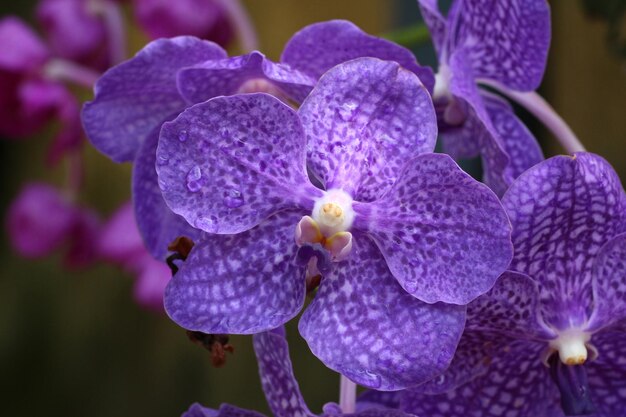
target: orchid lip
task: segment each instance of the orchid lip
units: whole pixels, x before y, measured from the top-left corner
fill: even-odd
[[[590,388],[585,365],[581,364],[570,365],[566,364],[554,354],[548,360],[550,368],[550,374],[553,380],[559,389],[561,400],[561,405],[563,412],[566,416],[581,416],[595,413],[596,409],[591,398]]]

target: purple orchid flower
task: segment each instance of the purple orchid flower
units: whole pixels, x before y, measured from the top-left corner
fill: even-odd
[[[209,40],[225,47],[234,39],[233,27],[225,10],[219,1],[211,0],[179,0],[175,2],[164,0],[133,0],[133,10],[137,21],[144,30],[152,39],[165,38],[187,35]]]
[[[101,258],[122,268],[135,275],[134,296],[138,304],[159,312],[163,312],[163,296],[165,288],[171,277],[171,271],[166,264],[153,258],[146,250],[141,236],[138,231],[132,206],[129,202],[119,208],[102,228],[98,241],[98,253]]]
[[[484,180],[497,194],[502,195],[513,180],[523,172],[543,159],[541,150],[533,136],[513,112],[508,103],[478,87],[476,83],[485,80],[498,82],[513,90],[522,91],[534,90],[539,85],[545,68],[550,38],[550,12],[547,0],[455,0],[446,19],[442,15],[437,5],[437,0],[418,0],[425,21],[429,27],[439,60],[439,67],[433,98],[437,110],[441,137],[445,151],[457,159],[471,158],[481,155],[484,171]]]
[[[549,159],[521,175],[502,199],[512,222],[515,253],[510,272],[505,273],[491,292],[468,306],[468,323],[452,366],[442,377],[419,388],[419,392],[406,393],[401,402],[403,409],[428,416],[467,416],[556,417],[579,415],[618,417],[626,408],[626,392],[623,387],[626,376],[624,339],[626,335],[626,195],[615,172],[605,160],[590,153],[577,153],[572,157],[560,156]]]
[[[259,366],[259,372],[263,389],[269,406],[274,417],[314,417],[318,416],[310,411],[300,391],[289,355],[288,344],[285,337],[284,329],[279,328],[272,331],[258,334],[253,336],[253,343]],[[324,411],[319,417],[331,416],[376,417],[412,417],[413,415],[397,410],[390,410],[374,403],[356,403],[356,412],[343,413],[336,403],[325,404]],[[217,410],[206,408],[198,404],[194,404],[181,417],[266,417],[256,411],[244,410],[230,405],[224,404]]]
[[[95,247],[94,243],[99,229],[99,221],[95,214],[89,210],[76,206],[56,189],[46,184],[33,183],[27,185],[13,202],[8,211],[6,221],[9,236],[13,247],[20,256],[31,258],[39,258],[47,256],[65,244],[68,244],[63,263],[70,267],[80,267],[85,266],[93,262],[95,258]]]
[[[309,26],[296,34],[287,45],[282,57],[283,63],[274,63],[257,51],[243,56],[228,58],[226,52],[214,44],[191,37],[182,37],[152,42],[130,60],[108,71],[96,84],[94,101],[86,104],[82,114],[83,123],[88,137],[96,148],[116,162],[134,161],[133,180],[133,197],[139,228],[149,250],[156,259],[165,259],[167,245],[177,237],[183,235],[196,239],[201,233],[178,216],[173,214],[163,201],[154,170],[158,136],[162,123],[173,118],[192,104],[202,102],[217,96],[241,93],[267,92],[277,96],[286,102],[299,105],[309,93],[320,76],[331,67],[344,61],[363,56],[371,56],[395,61],[419,75],[421,80],[431,88],[434,83],[433,72],[418,65],[410,51],[392,43],[367,34],[348,21],[330,21]],[[315,47],[321,42],[329,46],[328,53]]]
[[[207,333],[254,333],[277,327],[294,317],[303,308],[306,285],[323,276],[318,293],[300,321],[300,330],[314,353],[331,368],[364,385],[389,390],[413,385],[445,369],[453,353],[464,321],[464,304],[488,290],[510,261],[509,224],[497,198],[488,188],[468,177],[448,156],[431,154],[436,140],[436,120],[430,96],[415,74],[392,62],[363,57],[337,66],[325,73],[297,112],[274,97],[261,93],[212,99],[188,109],[162,129],[157,153],[159,184],[169,208],[206,233],[167,288],[165,301],[167,313],[182,327]],[[314,182],[324,184],[324,190],[313,185],[307,174],[307,168]]]

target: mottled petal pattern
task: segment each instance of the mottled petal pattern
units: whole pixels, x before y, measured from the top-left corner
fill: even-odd
[[[313,417],[302,397],[297,381],[294,375],[287,342],[284,335],[274,332],[264,332],[253,336],[254,349],[257,357],[262,386],[268,403],[275,417]]]
[[[323,181],[327,189],[340,188],[349,193],[358,201],[370,201],[381,195],[395,180],[402,166],[411,158],[422,153],[433,152],[437,133],[436,118],[429,94],[414,74],[400,67],[397,63],[370,58],[360,58],[337,66],[327,72],[301,106],[299,113],[306,133],[308,162],[311,168]]]
[[[434,86],[434,77],[431,68],[419,66],[414,55],[411,51],[392,42],[367,34],[351,22],[343,20],[331,20],[331,21],[315,23],[304,28],[295,34],[287,44],[281,56],[281,61],[317,80],[329,69],[344,62],[361,57],[370,57],[397,62],[406,69],[415,73],[431,93]]]
[[[542,321],[541,317],[538,313],[539,288],[536,282],[524,274],[506,270],[498,280],[492,289],[486,294],[468,305],[468,320],[466,324],[466,330],[477,331],[493,331],[511,338],[537,338],[550,339],[556,336]]]
[[[350,258],[338,264],[333,272],[324,277],[315,298],[302,317],[299,326],[300,331],[314,354],[328,366],[363,386],[383,390],[398,390],[428,380],[444,370],[449,364],[461,334],[465,319],[464,307],[442,304],[430,305],[420,302],[402,289],[390,273],[385,262],[375,245],[364,234],[354,234],[354,246]]]
[[[497,197],[484,185],[474,180],[460,169],[449,156],[442,154],[429,154],[419,156],[408,163],[395,184],[380,200],[367,204],[355,203],[354,209],[357,214],[354,227],[363,230],[367,230],[374,238],[395,277],[406,291],[423,301],[430,303],[441,301],[457,304],[465,304],[492,288],[496,279],[507,267],[512,256],[509,221]]]
[[[611,325],[618,321],[626,319],[626,234],[622,234],[617,236],[608,242],[601,248],[593,266],[593,287],[594,309],[593,314],[588,329],[595,329]]]
[[[626,337],[626,326],[618,326],[599,333],[593,336],[592,341],[600,353],[596,360],[588,364],[587,368],[592,400],[597,409],[597,413],[592,416],[596,417],[614,417],[621,416],[626,408],[626,387],[624,383],[626,379],[626,345],[624,341]]]
[[[174,212],[181,215],[193,226],[210,233],[230,234],[248,230],[277,211],[300,206],[310,212],[314,200],[323,193],[309,182],[306,171],[304,134],[296,112],[269,94],[258,93],[216,98],[189,108],[174,121],[165,124],[161,132],[157,153],[159,184],[166,202]]]
[[[147,136],[138,153],[133,166],[132,187],[133,204],[138,227],[147,249],[156,259],[165,260],[168,245],[175,239],[180,236],[188,237],[195,241],[201,236],[201,231],[189,225],[185,219],[173,213],[166,205],[158,185],[157,174],[155,168],[156,153],[159,129]],[[166,163],[166,160],[159,163]]]
[[[466,49],[476,77],[496,80],[513,89],[525,91],[536,89],[540,84],[545,68],[550,40],[550,10],[547,0],[458,0],[457,10],[448,25],[449,34],[454,37],[451,41],[455,49]]]
[[[107,71],[96,83],[94,100],[85,104],[82,114],[83,125],[89,139],[98,150],[117,162],[129,161],[133,160],[144,138],[170,116],[183,110],[187,105],[178,92],[176,85],[176,74],[179,69],[208,60],[226,57],[226,53],[216,44],[191,37],[176,37],[178,38],[156,40],[147,45],[133,58]]]
[[[516,115],[510,105],[503,100],[493,95],[483,92],[481,94],[483,98],[487,112],[495,129],[499,136],[501,146],[509,157],[509,164],[507,170],[511,179],[515,179],[525,171],[535,165],[544,160],[543,152],[534,136]]]
[[[506,347],[496,356],[490,366],[489,373],[442,395],[429,395],[408,391],[401,404],[401,408],[416,415],[432,417],[533,417],[538,416],[557,417],[553,412],[559,408],[558,402],[559,394],[549,376],[548,368],[543,365],[540,359],[540,354],[543,344],[525,341],[518,341]]]
[[[302,215],[294,212],[280,212],[249,231],[234,235],[209,235],[193,248],[188,258],[169,283],[165,295],[165,308],[171,318],[183,328],[214,334],[251,334],[271,329],[285,323],[299,312],[303,306],[305,294],[305,270],[293,262],[297,247],[293,241],[294,227]]]
[[[592,311],[592,269],[594,260],[603,244],[616,235],[626,230],[626,196],[617,176],[609,164],[601,157],[588,153],[578,153],[573,156],[559,156],[551,158],[528,170],[517,179],[502,200],[513,226],[513,239],[515,254],[510,269],[526,273],[540,283],[543,316],[547,323],[559,329],[583,324],[590,318]]]
[[[247,55],[218,60],[209,61],[181,70],[178,76],[178,83],[181,94],[191,103],[199,103],[221,95],[230,95],[238,93],[261,92],[266,92],[287,100],[291,100],[297,103],[301,103],[314,86],[317,80],[285,65],[275,63],[267,59],[262,53],[256,51]],[[245,83],[255,83],[258,91],[250,91]]]

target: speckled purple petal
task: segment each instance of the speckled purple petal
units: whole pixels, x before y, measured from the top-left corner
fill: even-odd
[[[83,124],[89,139],[98,150],[117,162],[129,161],[133,159],[145,137],[173,114],[177,114],[188,105],[179,95],[176,84],[176,74],[179,69],[207,60],[224,58],[227,54],[216,44],[191,37],[178,37],[170,39],[162,39],[151,42],[133,58],[107,71],[96,83],[94,100],[85,104],[82,114]]]
[[[518,272],[506,271],[500,277],[492,289],[486,294],[468,305],[466,330],[489,332],[495,332],[515,338],[551,339],[557,335],[543,323],[539,314],[539,288],[536,282],[526,275]]]
[[[181,415],[181,417],[265,417],[264,415],[255,411],[241,409],[227,404],[222,404],[218,410],[207,408],[197,403],[193,403],[186,412]]]
[[[509,163],[507,168],[508,178],[515,179],[522,173],[545,159],[542,150],[534,136],[516,115],[510,105],[503,100],[491,94],[483,92],[481,94],[484,101],[486,109],[495,130],[498,134],[499,143],[509,158]]]
[[[281,56],[281,61],[317,80],[329,69],[341,63],[360,57],[370,57],[397,62],[406,69],[415,73],[430,92],[434,89],[434,76],[431,68],[419,66],[413,53],[409,50],[392,42],[365,33],[357,26],[347,20],[332,20],[324,22],[315,23],[304,28],[295,34],[287,44]]]
[[[438,5],[438,0],[418,0],[420,11],[424,21],[428,27],[433,44],[438,55],[441,57],[444,51],[447,34],[447,25],[446,20],[442,15]]]
[[[454,34],[454,50],[464,48],[467,52],[476,77],[496,80],[513,89],[526,91],[536,89],[540,84],[545,68],[550,40],[550,10],[547,0],[459,0],[458,9],[448,27],[449,33]]]
[[[396,179],[403,165],[414,156],[432,151],[435,145],[437,130],[435,113],[429,94],[414,74],[400,67],[397,63],[370,58],[360,58],[337,66],[330,70],[321,78],[313,91],[302,105],[299,111],[307,138],[307,153],[309,166],[323,181],[327,189],[340,188],[348,192],[358,201],[370,201],[381,195]]]
[[[292,100],[300,104],[315,85],[316,80],[290,67],[272,62],[259,52],[256,51],[246,55],[218,60],[210,61],[181,70],[178,76],[178,83],[181,94],[191,103],[199,103],[221,95],[230,95],[242,92],[265,92],[272,93],[280,98]],[[245,83],[257,82],[259,91],[250,91]]]
[[[494,126],[475,82],[468,55],[465,50],[457,50],[450,59],[450,69],[453,75],[450,84],[450,91],[455,98],[463,100],[469,107],[468,119],[472,124],[467,127],[472,129],[467,131],[461,139],[469,138],[479,144],[484,173],[483,182],[489,186],[499,197],[505,192],[512,181],[509,170],[509,158],[505,150],[498,132]]]
[[[315,416],[308,408],[303,398],[293,371],[293,367],[290,358],[288,345],[284,335],[273,332],[265,332],[254,335],[253,340],[254,349],[257,357],[262,386],[269,406],[275,417],[311,417]]]
[[[598,349],[599,355],[595,361],[588,363],[587,368],[592,400],[597,409],[595,416],[608,417],[620,417],[626,409],[626,389],[624,383],[626,379],[626,343],[626,325],[607,329],[593,336],[592,343]]]
[[[366,387],[382,390],[398,390],[426,381],[444,370],[449,364],[461,334],[465,320],[464,307],[440,303],[433,305],[422,303],[403,290],[390,273],[382,256],[375,245],[366,235],[355,233],[353,251],[348,259],[338,264],[333,272],[324,277],[314,300],[306,310],[299,323],[300,332],[307,341],[313,353],[329,367],[345,375],[352,380]]]
[[[601,248],[593,266],[593,289],[594,309],[590,323],[587,327],[589,330],[596,329],[608,326],[618,321],[626,319],[626,234],[620,234],[608,242]]]
[[[394,185],[380,200],[367,204],[355,203],[354,209],[357,214],[353,228],[368,231],[374,238],[393,274],[404,289],[422,301],[433,303],[440,301],[456,304],[466,304],[491,289],[499,275],[506,269],[512,256],[509,221],[497,197],[483,184],[476,181],[460,169],[447,154],[427,154],[418,157],[409,162]]]
[[[133,166],[132,187],[133,204],[138,227],[147,249],[156,259],[165,260],[168,245],[179,236],[186,236],[197,242],[201,235],[201,231],[189,225],[184,218],[173,213],[165,203],[158,184],[155,166],[157,144],[159,130],[156,130],[146,138],[138,153]]]
[[[176,213],[181,215],[192,225],[207,232],[225,234],[238,233],[249,229],[279,210],[300,207],[310,212],[313,207],[313,200],[323,193],[308,181],[305,163],[305,139],[301,124],[295,111],[270,95],[258,93],[216,98],[189,108],[174,121],[165,124],[162,130],[157,151],[157,169],[160,187],[167,205]]]
[[[188,258],[169,283],[165,295],[165,308],[171,318],[183,328],[214,334],[251,334],[274,328],[286,322],[297,314],[303,306],[305,294],[305,269],[295,265],[293,261],[297,247],[294,241],[294,229],[302,214],[284,211],[276,214],[251,230],[235,235],[208,235],[193,248]]]
[[[456,389],[440,395],[429,395],[407,391],[400,408],[417,415],[432,417],[503,417],[535,417],[539,416],[557,417],[549,411],[558,409],[558,392],[550,379],[548,369],[541,363],[540,354],[544,344],[528,341],[517,341],[500,351],[498,356],[494,357],[488,373]]]
[[[573,156],[559,156],[548,159],[522,174],[505,195],[503,202],[513,226],[513,239],[515,254],[510,269],[525,273],[539,282],[543,289],[541,293],[543,316],[548,324],[558,329],[581,325],[587,321],[592,312],[592,267],[602,245],[614,236],[626,230],[626,197],[618,177],[609,164],[601,157],[588,153],[578,153]]]

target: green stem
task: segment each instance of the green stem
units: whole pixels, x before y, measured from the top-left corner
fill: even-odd
[[[427,27],[423,24],[416,25],[399,29],[382,34],[381,37],[399,44],[406,47],[418,46],[430,40],[430,34]]]

